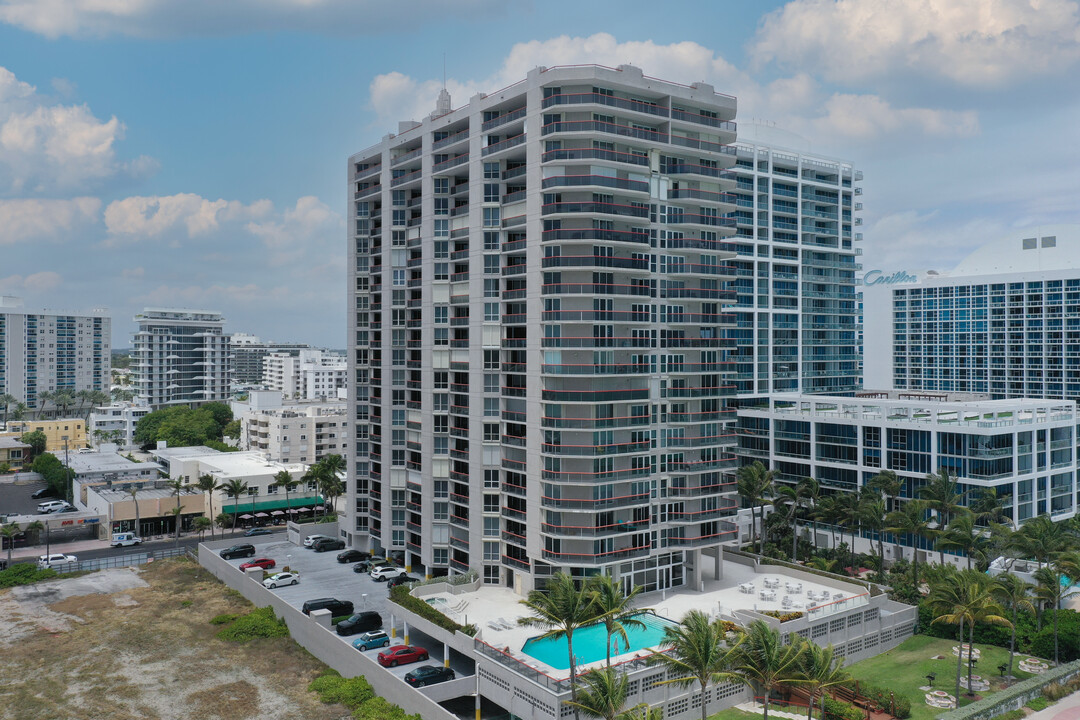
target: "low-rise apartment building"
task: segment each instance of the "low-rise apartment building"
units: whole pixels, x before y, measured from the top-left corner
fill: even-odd
[[[20,438],[23,434],[38,431],[44,433],[47,439],[46,452],[61,455],[65,450],[72,452],[87,446],[86,420],[79,418],[64,418],[52,420],[10,421],[6,432],[0,433],[0,437],[11,437]]]
[[[268,460],[285,463],[316,463],[331,454],[346,455],[348,447],[348,420],[345,400],[321,401],[283,402],[281,392],[271,391],[251,391],[246,401],[235,401],[231,404],[235,418],[239,420],[241,432],[240,449],[262,452]]]
[[[94,446],[99,446],[103,443],[113,443],[124,449],[135,448],[134,435],[138,421],[153,410],[144,400],[137,399],[133,402],[117,402],[109,405],[97,407],[89,414],[89,436]]]
[[[287,398],[313,400],[318,399],[337,398],[340,390],[347,388],[347,361],[343,356],[328,354],[321,350],[301,350],[295,355],[283,352],[277,352],[266,355],[263,360],[263,384],[270,389],[278,390]]]

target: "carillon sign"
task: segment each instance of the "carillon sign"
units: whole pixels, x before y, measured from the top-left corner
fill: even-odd
[[[867,286],[874,285],[888,285],[912,283],[918,282],[918,277],[902,270],[894,272],[890,275],[886,275],[883,271],[877,269],[866,272],[863,278],[863,284]]]

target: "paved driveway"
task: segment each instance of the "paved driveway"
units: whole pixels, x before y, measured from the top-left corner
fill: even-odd
[[[386,582],[377,582],[366,573],[353,573],[353,563],[338,563],[336,557],[339,551],[330,551],[321,553],[290,543],[282,537],[261,536],[252,538],[237,538],[237,542],[251,542],[256,548],[256,559],[266,557],[275,560],[277,567],[268,573],[280,571],[287,566],[300,575],[300,584],[278,588],[272,591],[295,608],[300,609],[307,600],[326,597],[352,601],[357,612],[369,610],[379,612],[383,619],[383,629],[390,633],[392,615],[398,637],[390,639],[392,644],[404,644],[403,625],[398,606],[389,601]],[[443,645],[424,634],[410,630],[409,644],[422,646],[429,651],[430,661],[384,669],[401,678],[411,670],[425,664],[443,664]],[[451,657],[451,665],[459,677],[472,674],[472,666],[460,658]],[[237,568],[249,559],[245,558],[226,561]],[[339,641],[351,644],[357,636],[338,637]],[[364,652],[374,659],[382,648]]]

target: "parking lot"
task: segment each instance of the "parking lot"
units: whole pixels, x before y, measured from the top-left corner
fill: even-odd
[[[37,505],[45,500],[54,498],[33,499],[30,494],[45,487],[45,482],[39,479],[33,481],[30,474],[25,474],[19,482],[8,482],[0,483],[0,515],[35,515]]]
[[[404,644],[403,625],[398,607],[389,601],[386,582],[377,582],[366,573],[354,573],[352,563],[338,563],[336,557],[339,551],[316,552],[288,542],[284,534],[249,538],[237,538],[236,543],[250,542],[256,547],[256,556],[250,559],[269,558],[276,562],[275,569],[267,571],[267,575],[283,570],[286,566],[299,574],[300,584],[270,590],[299,610],[307,600],[328,597],[352,601],[355,612],[376,611],[383,617],[383,630],[390,634],[392,617],[397,636],[390,640],[391,645]],[[402,677],[412,669],[428,664],[441,665],[444,659],[444,646],[421,632],[410,629],[409,644],[425,648],[431,657],[428,661],[400,666],[396,668],[385,668],[386,672]],[[458,678],[473,674],[472,662],[451,652],[450,663]],[[334,637],[350,646],[359,635]],[[229,564],[238,568],[250,558],[227,560]],[[374,660],[382,648],[363,652]]]

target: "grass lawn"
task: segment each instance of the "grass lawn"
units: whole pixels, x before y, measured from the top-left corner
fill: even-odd
[[[932,672],[937,675],[933,688],[955,694],[956,659],[951,650],[957,641],[916,635],[894,649],[877,656],[848,666],[849,673],[857,680],[888,689],[911,700],[912,720],[931,720],[941,714],[943,710],[928,706],[925,701],[925,691],[918,689],[927,684],[926,676]],[[1008,662],[1008,650],[991,645],[975,644],[982,654],[973,671],[991,683],[991,689],[978,695],[983,697],[1003,689],[997,666]],[[1031,676],[1016,668],[1021,656],[1018,652],[1014,661],[1014,676],[1023,679]],[[975,700],[962,694],[960,704],[964,706]],[[962,672],[966,678],[967,667],[965,662]],[[945,659],[936,660],[931,658],[940,655]]]
[[[710,716],[708,720],[751,720],[756,719],[760,720],[762,716],[759,714],[745,712],[736,708],[729,708]]]

